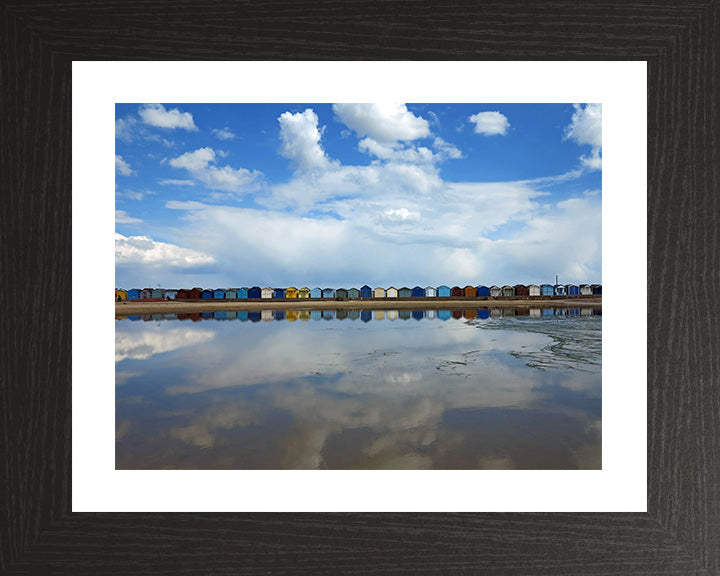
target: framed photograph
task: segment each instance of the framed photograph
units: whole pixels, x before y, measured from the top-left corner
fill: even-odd
[[[0,94],[2,122],[2,185],[10,193],[3,216],[3,294],[22,295],[10,309],[2,373],[4,522],[0,528],[0,569],[5,573],[252,573],[481,572],[501,574],[717,573],[717,482],[713,324],[698,308],[711,303],[709,290],[691,287],[716,273],[706,248],[714,243],[718,108],[713,38],[718,34],[718,2],[678,6],[619,5],[606,15],[607,5],[517,5],[512,15],[501,5],[435,11],[429,3],[399,11],[381,4],[314,7],[312,22],[295,6],[177,6],[171,15],[158,5],[85,8],[61,3],[48,7],[12,3],[1,11],[2,77],[13,79]],[[112,149],[118,102],[138,104],[120,118],[146,110],[188,118],[181,103],[264,102],[371,102],[379,84],[435,87],[441,96],[389,94],[387,101],[451,103],[472,102],[528,103],[518,90],[547,95],[534,102],[563,102],[585,113],[590,102],[603,103],[603,320],[602,469],[582,470],[473,470],[314,471],[310,470],[148,470],[116,469],[112,302],[103,296],[114,271],[113,218],[126,221],[148,217],[114,205],[114,173],[134,171],[132,159]],[[188,154],[202,145],[166,157],[188,182],[212,177]],[[323,73],[353,91],[319,94],[310,80]],[[171,96],[176,87],[195,84],[201,95],[190,99]],[[600,150],[577,151],[589,166],[600,159]],[[578,87],[550,97],[564,76]],[[431,153],[455,154],[447,137]],[[604,93],[596,99],[579,87],[586,81]],[[460,92],[450,83],[463,75],[471,79]],[[219,140],[233,132],[229,124],[216,125]],[[359,126],[336,109],[350,133]],[[380,159],[378,139],[364,147]],[[389,152],[410,154],[419,150],[394,146]],[[390,218],[416,214],[387,208]],[[89,118],[97,123],[87,133],[80,120]],[[647,180],[634,178],[646,161]],[[278,99],[278,85],[285,85],[288,98]],[[628,164],[630,177],[612,167]],[[404,110],[418,119],[423,115],[411,106]],[[228,99],[228,88],[243,96]]]

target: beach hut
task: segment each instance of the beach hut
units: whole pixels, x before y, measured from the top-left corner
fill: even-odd
[[[335,291],[335,297],[338,298],[347,299],[348,297],[348,290],[343,288],[340,288]]]
[[[554,286],[554,294],[557,295],[565,295],[567,294],[565,285],[561,285],[559,284]]]
[[[278,321],[286,319],[285,318],[285,311],[283,310],[277,310],[273,312],[273,314],[274,320]]]
[[[506,285],[502,287],[502,295],[506,297],[511,297],[515,296],[515,291],[514,287],[509,285]]]
[[[335,290],[330,288],[326,288],[322,290],[322,298],[334,298],[335,296]]]
[[[214,319],[217,320],[227,320],[227,312],[223,311],[216,311],[214,314]]]
[[[265,322],[268,321],[272,321],[274,318],[273,311],[269,310],[262,310],[261,313],[261,320]]]
[[[477,297],[484,297],[486,298],[490,296],[490,288],[484,285],[480,285],[476,287],[476,293]]]
[[[372,311],[370,310],[362,310],[360,313],[360,317],[361,321],[366,322],[366,323],[371,321],[372,319]]]
[[[238,311],[237,314],[237,319],[242,322],[247,322],[249,319],[248,312],[246,311]]]
[[[272,298],[277,299],[281,299],[285,298],[285,290],[281,288],[274,288],[272,292]]]
[[[248,320],[251,322],[256,323],[261,321],[261,313],[258,311],[248,311]]]
[[[544,296],[551,296],[554,294],[554,290],[552,285],[547,284],[543,284],[542,286],[541,284],[541,295]]]
[[[212,299],[213,297],[213,291],[208,289],[204,289],[201,293],[201,298],[204,299]]]
[[[452,318],[458,320],[462,318],[463,316],[463,311],[459,309],[453,309],[452,312]]]
[[[528,288],[528,295],[531,296],[540,296],[541,294],[541,289],[539,285],[530,285],[526,288]]]
[[[485,308],[483,309],[478,309],[477,313],[477,317],[484,320],[489,318],[490,316],[490,310]]]
[[[152,290],[151,288],[147,288],[140,291],[140,299],[147,299],[152,298]]]
[[[591,295],[593,294],[592,290],[592,286],[587,284],[583,284],[579,286],[580,295]]]
[[[221,289],[217,289],[213,291],[213,299],[225,299],[225,294],[226,294],[225,290]]]
[[[164,297],[170,299],[175,300],[177,295],[177,290],[165,290],[164,293]]]
[[[419,286],[416,286],[412,288],[412,297],[424,297],[426,296],[425,289]]]
[[[305,299],[311,298],[310,297],[311,290],[307,287],[302,287],[298,292],[298,298]]]
[[[325,320],[333,320],[335,317],[335,310],[323,310],[322,313],[322,318]]]
[[[412,297],[412,291],[410,288],[406,287],[401,287],[403,288],[398,289],[398,297],[401,298],[407,298]]]
[[[398,317],[402,320],[409,320],[411,317],[411,311],[407,309],[400,309],[398,312]]]
[[[425,296],[428,297],[435,297],[437,296],[437,292],[436,288],[431,286],[427,286],[425,289]]]
[[[391,287],[387,289],[386,293],[386,297],[389,298],[397,298],[398,296],[398,291],[395,287]]]
[[[202,297],[202,289],[195,287],[189,291],[188,294],[188,298],[191,299],[201,299]]]
[[[446,321],[450,319],[451,317],[451,311],[449,310],[438,310],[437,313],[437,318],[441,320],[442,321]]]
[[[311,316],[310,311],[308,310],[299,310],[298,313],[298,318],[302,321],[304,322],[310,320]]]
[[[515,294],[517,296],[529,296],[529,287],[525,285],[519,284],[514,286]]]
[[[254,286],[248,289],[248,298],[251,299],[257,299],[261,298],[262,291],[260,287],[256,286]]]
[[[123,301],[127,300],[127,291],[122,289],[118,289],[120,290],[115,290],[115,297],[116,301]]]
[[[467,297],[476,297],[477,293],[476,292],[476,288],[473,286],[467,285],[464,289],[464,296]]]
[[[599,284],[596,284],[592,285],[593,294],[596,295],[601,295],[602,293],[602,286]]]
[[[157,288],[152,290],[151,298],[155,299],[160,299],[164,297],[164,292],[161,288]]]
[[[314,298],[312,299],[319,298],[317,299],[322,298],[322,289],[318,287],[314,288],[310,291],[310,298]]]
[[[360,311],[358,310],[349,310],[348,313],[348,318],[351,320],[356,320],[360,318]]]
[[[385,318],[385,311],[383,310],[378,310],[374,311],[374,320],[377,321],[384,320]]]
[[[214,318],[213,313],[211,312],[205,312],[201,313],[201,319],[204,320],[209,320]]]
[[[477,309],[465,309],[463,312],[463,316],[464,318],[469,320],[471,319],[475,319],[477,316]]]
[[[569,284],[567,285],[566,286],[566,293],[571,296],[574,296],[579,295],[579,285]]]
[[[298,317],[298,311],[292,310],[288,310],[286,313],[286,319],[291,322],[297,321]]]
[[[386,293],[385,289],[381,287],[378,287],[373,290],[373,296],[376,298],[384,298],[386,297]]]
[[[454,297],[462,297],[464,294],[464,290],[458,286],[454,286],[451,290],[451,296]]]
[[[295,299],[298,298],[298,293],[299,295],[297,288],[293,287],[288,287],[285,291],[285,298],[291,299]]]
[[[423,319],[424,317],[424,311],[422,310],[413,310],[412,313],[412,318],[419,321]]]
[[[320,320],[322,317],[322,311],[320,310],[312,310],[310,311],[311,315],[311,319],[314,320]]]
[[[396,310],[388,310],[387,309],[386,314],[388,320],[393,321],[397,319],[398,317],[398,311]]]
[[[432,320],[436,318],[436,311],[432,309],[429,309],[425,311],[426,318],[430,320]]]
[[[339,320],[343,320],[348,318],[348,310],[343,308],[344,309],[338,309],[336,312],[336,318]]]
[[[360,288],[360,297],[363,298],[371,298],[373,295],[373,291],[371,287],[367,285],[365,285]]]
[[[491,297],[498,297],[502,295],[502,289],[499,287],[494,285],[489,288],[489,292]]]
[[[352,288],[348,290],[348,297],[354,299],[360,298],[360,292],[361,291],[356,288]]]
[[[260,292],[262,300],[263,299],[271,299],[273,296],[273,289],[269,287],[263,287]]]
[[[228,299],[237,299],[237,290],[235,289],[227,289],[225,293],[225,298]]]
[[[240,299],[248,299],[249,297],[249,288],[245,287],[242,287],[237,290],[237,298]]]
[[[437,288],[437,296],[440,297],[450,297],[451,295],[451,290],[448,286],[442,285]]]
[[[176,299],[188,299],[189,297],[189,291],[185,289],[182,289],[178,290],[176,295]]]

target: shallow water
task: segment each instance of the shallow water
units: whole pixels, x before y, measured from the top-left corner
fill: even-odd
[[[601,311],[588,309],[503,310],[471,309],[450,311],[379,311],[359,310],[233,312],[135,317],[116,321],[116,469],[601,469]]]

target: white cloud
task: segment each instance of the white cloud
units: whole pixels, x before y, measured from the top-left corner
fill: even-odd
[[[470,122],[474,124],[474,131],[478,134],[482,134],[487,136],[492,135],[505,135],[510,124],[507,118],[503,114],[498,111],[487,111],[478,113],[469,117]]]
[[[127,176],[133,175],[135,173],[132,169],[129,163],[124,160],[122,156],[118,155],[115,155],[115,163],[116,173]]]
[[[406,104],[394,104],[333,104],[333,110],[338,120],[354,131],[360,137],[367,137],[377,142],[385,144],[393,144],[399,141],[410,141],[430,136],[429,122],[421,117],[416,116],[408,110]]]
[[[160,185],[188,186],[195,186],[195,182],[191,180],[175,179],[163,179],[158,181]]]
[[[132,142],[134,135],[134,129],[137,122],[135,118],[128,116],[129,117],[117,119],[115,123],[115,138],[128,143]]]
[[[145,104],[139,108],[138,113],[143,123],[153,126],[169,129],[181,128],[190,131],[198,131],[194,122],[192,114],[187,112],[181,112],[176,108],[166,110],[164,106],[160,104]]]
[[[282,113],[278,120],[280,127],[280,136],[282,143],[280,153],[285,157],[295,162],[298,168],[305,171],[320,170],[326,170],[334,166],[320,144],[322,130],[318,128],[318,117],[312,109],[308,108],[304,112],[293,114],[289,112]]]
[[[115,361],[119,362],[126,359],[146,360],[154,355],[204,343],[214,338],[215,333],[208,330],[199,330],[187,327],[181,328],[175,328],[163,327],[162,332],[146,330],[129,332],[116,331],[115,338]]]
[[[150,236],[125,236],[116,232],[115,237],[115,260],[117,265],[130,264],[160,264],[173,267],[187,267],[207,265],[216,262],[213,257],[198,251],[163,242],[155,241]]]
[[[213,129],[212,132],[218,139],[225,140],[232,140],[237,136],[227,127],[220,129]]]
[[[228,165],[221,167],[215,165],[215,151],[208,146],[194,151],[185,153],[180,156],[169,161],[170,165],[176,168],[184,168],[209,188],[231,192],[240,192],[255,184],[261,176],[260,172],[247,170],[243,168],[235,169]]]
[[[126,211],[120,210],[115,210],[115,220],[116,224],[130,224],[141,223],[142,221],[141,219],[130,217]]]
[[[588,104],[584,106],[577,104],[573,104],[575,111],[572,117],[571,123],[565,129],[565,139],[570,139],[575,141],[579,145],[588,145],[592,147],[590,156],[581,155],[580,159],[581,165],[588,170],[600,170],[602,166],[602,104]]]
[[[462,152],[458,148],[451,144],[443,140],[442,138],[436,137],[434,140],[433,145],[442,157],[446,157],[452,159],[459,159],[463,158]]]
[[[408,223],[420,221],[421,217],[420,213],[403,207],[403,208],[385,210],[380,219],[389,222],[393,222]]]

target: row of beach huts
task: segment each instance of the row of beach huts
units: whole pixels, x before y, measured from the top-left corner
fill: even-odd
[[[453,286],[398,288],[372,288],[366,285],[359,288],[294,288],[249,287],[221,289],[173,289],[151,288],[123,290],[115,289],[115,301],[194,300],[291,299],[331,299],[336,300],[355,299],[388,298],[497,298],[602,295],[602,288],[601,284],[554,284],[528,285],[518,284],[513,286]]]

